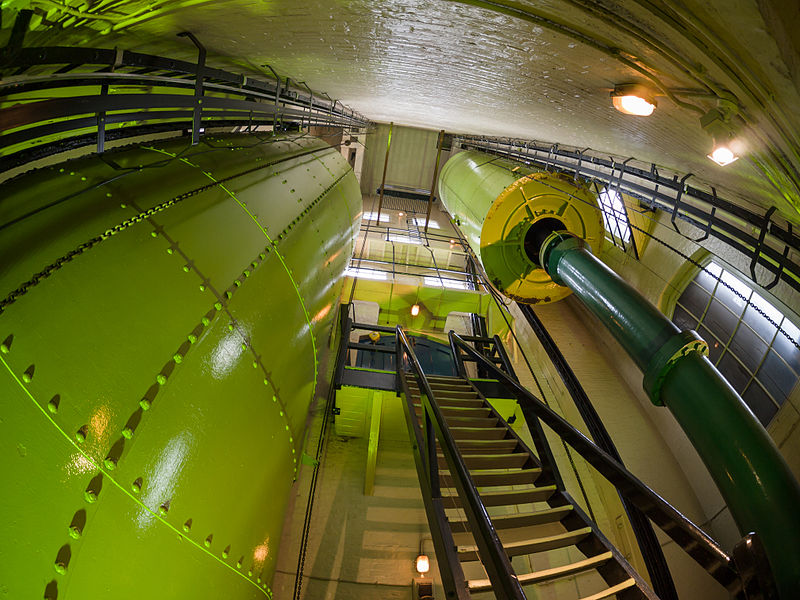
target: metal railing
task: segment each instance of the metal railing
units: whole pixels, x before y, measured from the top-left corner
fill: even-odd
[[[294,82],[288,77],[281,77],[268,65],[264,65],[276,79],[252,77],[206,66],[206,49],[192,33],[182,33],[197,46],[198,58],[195,63],[113,48],[45,47],[23,47],[27,11],[20,11],[9,44],[0,50],[0,103],[8,103],[0,112],[0,173],[44,157],[75,148],[95,146],[97,153],[104,152],[106,141],[165,132],[189,132],[195,145],[206,128],[253,128],[266,125],[279,129],[321,126],[343,128],[362,128],[369,123],[365,117],[324,93],[314,92],[303,82]]]
[[[474,536],[481,561],[488,575],[497,597],[512,600],[524,600],[525,596],[473,480],[442,414],[426,377],[409,341],[401,327],[396,327],[397,350],[396,362],[400,391],[405,397],[404,409],[414,451],[415,461],[445,593],[448,598],[469,599],[469,593],[444,510],[440,484],[437,442],[444,456],[455,487],[461,500],[470,528]],[[418,382],[423,425],[419,425],[403,367],[407,360],[412,375]]]
[[[577,150],[537,141],[462,135],[453,140],[466,149],[474,149],[534,165],[546,169],[553,169],[594,182],[601,188],[622,192],[638,200],[644,208],[663,211],[670,215],[670,222],[677,233],[697,244],[713,236],[746,256],[750,262],[751,280],[769,290],[781,280],[800,292],[800,236],[789,221],[777,219],[775,206],[760,214],[718,196],[716,189],[712,185],[706,190],[689,184],[692,174],[661,174],[654,163],[643,169],[627,163],[634,160],[600,156],[589,149]],[[688,223],[700,231],[700,237],[692,237],[680,227],[679,222]],[[756,270],[758,265],[772,277],[768,282],[759,283]],[[630,226],[646,235],[650,234],[629,222]]]
[[[541,453],[551,456],[546,440],[542,439],[540,420],[575,450],[628,500],[657,525],[690,556],[720,583],[738,598],[776,598],[771,574],[761,545],[756,535],[749,532],[736,548],[732,559],[712,538],[593,442],[492,362],[483,357],[460,336],[451,330],[449,336],[453,347],[460,356],[462,350],[489,370],[517,399],[544,466],[547,461],[542,458]]]

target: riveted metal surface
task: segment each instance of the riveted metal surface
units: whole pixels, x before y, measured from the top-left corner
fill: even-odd
[[[358,225],[361,201],[354,175],[340,155],[319,140],[221,136],[191,148],[181,139],[107,153],[104,160],[84,159],[25,175],[3,186],[0,246],[13,249],[14,262],[3,262],[0,287],[6,301],[0,311],[0,336],[4,341],[0,370],[3,476],[11,491],[2,495],[4,545],[0,559],[2,590],[11,597],[97,597],[254,598],[268,596],[288,492],[296,473],[307,409],[316,388],[318,359],[326,340]],[[57,265],[11,298],[8,293],[49,265]],[[110,231],[66,261],[58,259],[106,230]]]
[[[557,173],[540,172],[523,164],[474,151],[466,151],[455,155],[446,164],[440,176],[440,190],[443,202],[465,234],[471,246],[479,257],[490,279],[496,288],[513,299],[528,303],[548,303],[560,300],[570,293],[569,289],[554,282],[549,274],[531,259],[526,250],[527,236],[533,225],[539,221],[558,222],[560,227],[585,240],[598,251],[604,240],[602,216],[595,197],[584,185]]]

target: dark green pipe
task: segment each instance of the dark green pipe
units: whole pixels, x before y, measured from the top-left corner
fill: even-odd
[[[741,398],[704,355],[708,347],[692,332],[682,332],[650,303],[592,254],[580,239],[560,231],[547,237],[541,248],[542,265],[555,282],[567,286],[609,330],[644,373],[644,387],[654,404],[667,406],[691,441],[714,479],[742,534],[755,531],[764,543],[782,599],[797,598],[800,591],[800,487],[774,443]]]

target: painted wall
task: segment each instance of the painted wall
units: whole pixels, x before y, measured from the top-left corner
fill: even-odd
[[[393,125],[388,165],[386,172],[386,185],[395,185],[430,190],[436,158],[438,131]],[[361,182],[362,193],[366,195],[374,194],[380,186],[382,177],[389,130],[389,124],[379,123],[368,133],[366,143],[369,150],[366,152]],[[448,152],[442,152],[441,165],[447,160]]]
[[[619,354],[623,359],[616,363],[618,371],[634,392],[645,410],[656,423],[670,450],[684,469],[688,479],[702,505],[705,518],[724,547],[728,549],[739,539],[739,533],[727,508],[701,460],[670,414],[653,406],[646,397],[641,387],[641,374],[608,334],[602,331],[598,337],[604,352]],[[610,245],[606,246],[600,258],[667,314],[671,314],[675,301],[688,281],[695,276],[696,268],[662,244],[650,242],[639,261]],[[702,247],[677,234],[671,226],[668,215],[662,213],[650,216],[654,235],[697,261],[711,253],[720,258],[742,274],[749,273],[749,263],[746,258],[711,237]],[[783,406],[767,429],[795,474],[800,477],[800,390],[798,387]],[[800,295],[782,282],[769,292],[759,289],[759,293],[768,298],[769,293],[789,307],[800,307]],[[700,233],[681,222],[681,229],[691,236],[699,237]],[[581,309],[578,313],[585,322],[591,322],[591,316]],[[768,277],[760,274],[766,282]]]
[[[4,482],[0,588],[8,597],[83,598],[259,598],[269,595],[288,492],[294,480],[305,433],[307,411],[319,379],[318,362],[324,355],[360,216],[361,200],[352,170],[336,151],[314,137],[208,136],[193,148],[185,138],[117,151],[35,171],[3,184],[0,223],[8,226],[0,239],[0,294],[4,299],[0,320],[0,452]]]

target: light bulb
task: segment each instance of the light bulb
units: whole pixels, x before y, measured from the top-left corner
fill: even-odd
[[[416,316],[419,315],[420,310],[420,306],[418,304],[414,304],[411,308],[411,314],[412,316]]]
[[[418,573],[423,574],[427,573],[430,569],[430,563],[429,559],[427,555],[422,554],[417,557],[416,562],[416,569]]]
[[[720,166],[725,166],[735,161],[739,158],[729,147],[723,145],[719,146],[716,146],[708,157]]]
[[[626,95],[624,96],[614,96],[612,99],[613,106],[619,111],[625,114],[640,116],[648,116],[652,114],[656,106],[642,97],[632,95]]]

